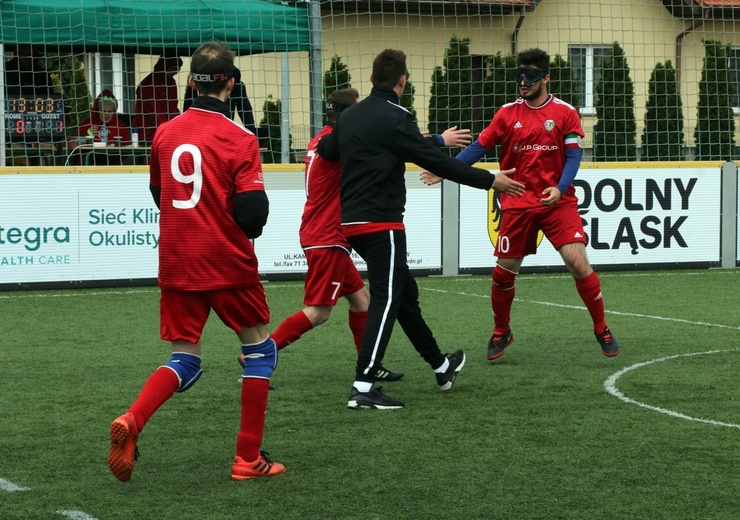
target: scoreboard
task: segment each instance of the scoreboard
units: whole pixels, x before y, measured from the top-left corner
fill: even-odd
[[[65,136],[64,102],[61,96],[49,96],[32,98],[22,97],[10,97],[6,99],[5,116],[6,133],[11,137],[37,136],[43,137]]]

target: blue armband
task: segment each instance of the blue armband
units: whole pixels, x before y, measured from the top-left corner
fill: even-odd
[[[489,150],[487,149],[476,140],[475,142],[468,146],[455,156],[455,158],[469,165],[472,165],[479,161]]]
[[[565,153],[565,163],[561,177],[561,178],[556,188],[561,192],[561,195],[565,193],[574,180],[580,166],[582,152],[580,148],[566,148]]]

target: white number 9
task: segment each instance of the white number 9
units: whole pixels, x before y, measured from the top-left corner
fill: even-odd
[[[203,182],[202,169],[202,156],[199,150],[195,145],[189,144],[184,144],[177,147],[171,159],[171,169],[174,179],[183,184],[193,184],[193,192],[190,200],[173,200],[172,202],[174,207],[180,209],[189,209],[194,208],[199,201]],[[179,159],[183,153],[191,153],[193,160],[194,171],[192,175],[183,175],[179,168]]]

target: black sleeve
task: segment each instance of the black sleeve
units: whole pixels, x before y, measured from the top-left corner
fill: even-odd
[[[484,169],[472,167],[459,160],[450,157],[421,135],[417,126],[411,120],[398,126],[390,137],[395,153],[405,161],[413,163],[445,179],[475,188],[488,190],[492,188],[495,175]]]
[[[161,187],[150,184],[149,188],[153,198],[154,202],[158,209],[160,207],[161,191]]]
[[[235,85],[230,97],[233,110],[236,110],[240,117],[244,126],[256,135],[257,134],[253,113],[253,109],[249,100],[244,83],[238,81]]]
[[[234,217],[236,222],[249,239],[255,239],[261,236],[264,226],[266,225],[269,212],[269,201],[267,195],[264,191],[255,190],[246,192],[237,193],[235,197],[234,208]]]
[[[183,111],[185,111],[192,106],[194,100],[196,96],[196,91],[188,84],[185,92],[183,104]]]
[[[317,151],[320,157],[326,161],[335,162],[339,161],[340,157],[338,145],[338,135],[339,123],[337,123],[332,132],[327,135],[325,135],[318,141]]]
[[[444,140],[442,136],[440,135],[424,135],[425,140],[426,140],[432,144],[436,147],[440,148],[444,147]]]

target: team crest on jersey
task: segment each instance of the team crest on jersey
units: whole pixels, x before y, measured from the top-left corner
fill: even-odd
[[[499,247],[507,247],[506,243],[499,246],[498,242],[499,238],[499,232],[503,213],[501,208],[500,199],[500,194],[494,190],[488,190],[488,216],[487,223],[488,235],[495,252],[497,251]],[[545,234],[540,230],[537,237],[537,246],[539,246]]]
[[[512,151],[515,153],[519,153],[521,149],[521,147],[519,143],[515,143],[512,148]]]
[[[555,122],[553,120],[549,119],[544,122],[544,126],[547,131],[549,131],[553,130],[555,126]]]

